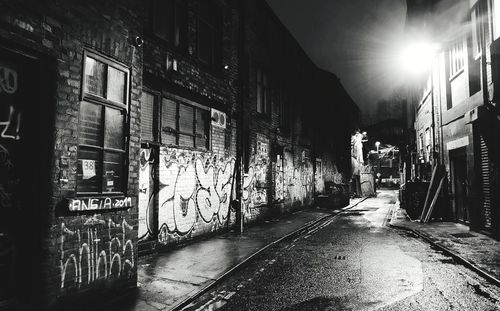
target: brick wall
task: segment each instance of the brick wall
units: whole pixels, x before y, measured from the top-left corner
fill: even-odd
[[[247,74],[244,78],[247,83],[245,90],[245,121],[249,129],[249,134],[246,152],[250,158],[244,180],[243,202],[246,222],[250,222],[295,209],[302,208],[312,204],[314,189],[312,143],[312,116],[315,112],[308,108],[314,96],[313,85],[315,66],[295,40],[264,1],[247,1],[244,9],[245,19],[245,55],[248,65],[243,71]],[[267,74],[273,100],[267,113],[257,112],[257,75],[260,70]]]
[[[53,91],[48,101],[35,104],[54,108],[54,115],[46,120],[54,123],[53,137],[45,137],[48,146],[54,145],[49,165],[51,185],[48,190],[50,194],[48,206],[39,206],[42,224],[38,225],[40,232],[31,232],[43,238],[41,251],[33,250],[31,263],[42,276],[33,276],[31,283],[39,277],[43,280],[33,296],[44,296],[42,306],[52,306],[56,302],[88,293],[91,298],[96,290],[121,288],[136,285],[137,240],[137,205],[120,209],[77,214],[68,210],[68,199],[75,198],[77,164],[79,105],[81,96],[83,53],[85,49],[96,51],[130,68],[130,99],[127,118],[130,129],[128,148],[128,168],[127,195],[135,203],[138,191],[140,99],[142,87],[142,51],[132,46],[128,38],[142,33],[142,27],[137,15],[141,8],[131,1],[116,3],[97,1],[87,1],[83,3],[72,1],[66,3],[51,1],[35,2],[27,1],[1,3],[0,37],[2,45],[39,55],[50,64],[48,73],[53,73],[55,77],[45,77],[49,82],[45,81]],[[28,217],[37,213],[27,213]],[[31,195],[28,189],[26,195]]]
[[[158,181],[157,188],[145,177],[141,187],[140,221],[141,243],[145,249],[151,250],[181,243],[228,228],[235,220],[234,213],[229,204],[233,194],[233,180],[235,175],[237,123],[235,113],[236,107],[238,63],[237,54],[237,41],[239,14],[231,1],[215,1],[210,4],[221,12],[222,23],[221,28],[222,42],[221,61],[212,67],[199,61],[197,47],[197,27],[196,16],[198,1],[186,1],[187,17],[187,41],[184,48],[176,48],[156,35],[147,11],[144,17],[145,22],[144,67],[145,85],[149,90],[157,92],[159,98],[171,96],[206,109],[214,108],[223,113],[227,119],[226,128],[210,125],[210,142],[208,150],[188,148],[156,142],[143,146],[143,151],[156,150],[159,154],[155,162],[145,163],[141,176],[146,176],[155,170]],[[168,62],[176,62],[176,68],[167,65]]]

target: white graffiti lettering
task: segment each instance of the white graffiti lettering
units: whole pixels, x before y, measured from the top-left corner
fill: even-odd
[[[20,128],[22,119],[22,115],[20,112],[16,112],[13,106],[9,106],[9,112],[8,116],[4,117],[4,121],[0,121],[0,129],[3,125],[3,129],[0,134],[0,138],[18,140],[21,138],[19,134],[20,132]]]
[[[108,197],[104,198],[97,198],[75,199],[69,199],[69,211],[86,211],[103,210],[110,209],[127,208],[132,207],[132,197],[118,198],[111,198]]]
[[[86,221],[81,228],[74,230],[70,230],[65,223],[61,223],[60,248],[60,255],[61,289],[69,287],[79,287],[90,284],[98,280],[104,280],[112,278],[129,278],[133,276],[135,266],[134,253],[134,248],[131,238],[134,232],[133,228],[124,219],[120,223],[116,223],[112,220],[105,221],[94,216]]]
[[[225,224],[228,217],[233,178],[234,158],[226,159],[222,158],[218,159],[210,153],[205,153],[185,150],[162,148],[160,154],[160,162],[159,173],[160,189],[158,195],[159,206],[158,215],[159,229],[158,240],[162,243],[167,243],[169,239],[175,236],[180,237],[189,234],[197,229],[204,230],[215,230]],[[146,206],[145,199],[138,212],[143,214],[143,219],[151,219],[147,214],[152,211],[150,201]],[[150,197],[154,196],[151,190],[147,188]],[[142,185],[146,186],[146,179]],[[202,229],[210,227],[211,229]]]
[[[0,94],[2,91],[8,94],[13,94],[17,91],[18,83],[18,75],[16,71],[10,68],[2,66],[0,66]]]

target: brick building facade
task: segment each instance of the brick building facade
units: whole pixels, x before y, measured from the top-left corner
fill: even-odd
[[[431,71],[423,80],[414,104],[415,109],[416,154],[413,165],[415,169],[413,174],[424,180],[430,180],[432,167],[442,164],[447,172],[443,198],[449,198],[439,211],[441,217],[469,225],[471,230],[480,231],[495,237],[500,238],[500,213],[498,209],[499,198],[498,184],[499,180],[498,125],[498,99],[495,95],[498,89],[498,72],[499,68],[495,49],[500,35],[500,1],[477,0],[470,2],[465,13],[461,17],[465,24],[464,31],[456,32],[445,42],[439,42],[442,46],[435,59]],[[440,1],[431,1],[426,8],[427,16],[432,16],[433,8]],[[433,28],[429,27],[428,32],[432,34]],[[424,10],[412,12],[421,14]]]
[[[348,133],[343,133],[358,112],[353,102],[344,94],[338,81],[329,96],[317,95],[316,84],[323,76],[264,1],[128,1],[113,3],[105,1],[69,2],[41,1],[0,2],[0,119],[0,309],[16,308],[25,304],[34,309],[64,308],[78,299],[83,307],[89,307],[98,299],[136,286],[138,254],[161,250],[224,230],[311,205],[326,181],[345,183],[350,177],[350,167],[343,159],[349,159]],[[335,108],[330,111],[337,124],[327,131],[336,132],[331,148],[319,148],[331,135],[315,135],[319,130],[316,109],[335,100]]]

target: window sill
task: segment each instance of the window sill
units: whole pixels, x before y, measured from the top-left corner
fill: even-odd
[[[451,76],[450,77],[449,79],[450,83],[454,81],[459,76],[464,72],[464,67],[463,67]]]

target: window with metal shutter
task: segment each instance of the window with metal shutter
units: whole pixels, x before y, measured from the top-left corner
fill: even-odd
[[[162,103],[161,122],[162,120],[161,129],[162,129],[161,142],[164,144],[177,144],[176,138],[177,128],[177,105],[174,101],[164,98],[163,97]]]
[[[153,122],[154,100],[155,98],[153,94],[143,91],[142,95],[141,104],[141,139],[144,141],[154,141],[153,132]]]
[[[488,153],[488,148],[482,136],[480,138],[481,159],[481,163],[482,191],[482,196],[483,228],[487,230],[492,229],[492,222],[491,199],[490,176],[490,161]]]

